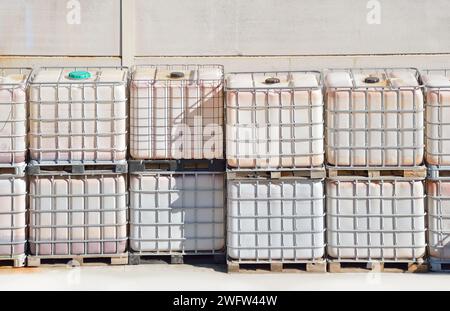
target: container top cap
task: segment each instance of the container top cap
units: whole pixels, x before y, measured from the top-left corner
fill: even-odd
[[[365,83],[372,84],[378,83],[380,82],[380,78],[371,76],[367,77],[366,77],[364,81]]]
[[[268,77],[270,78],[266,78],[265,81],[266,84],[277,84],[281,82],[282,81],[278,78],[274,77]]]
[[[183,78],[185,77],[185,73],[177,71],[173,71],[175,72],[171,72],[169,76],[170,76],[171,79],[178,79]]]
[[[91,73],[87,71],[73,71],[68,74],[70,75],[68,75],[70,79],[79,80],[83,80],[91,78]]]

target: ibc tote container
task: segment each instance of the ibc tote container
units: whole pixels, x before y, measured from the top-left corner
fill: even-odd
[[[328,71],[325,76],[326,96],[327,133],[326,135],[328,164],[338,167],[413,167],[421,165],[423,161],[424,145],[423,141],[424,129],[423,122],[424,100],[422,90],[422,86],[418,81],[418,71],[414,69],[353,69],[343,70],[337,69]]]
[[[322,81],[320,72],[297,71],[299,72],[273,72],[231,73],[227,79],[227,128],[226,133],[228,166],[232,169],[255,169],[264,170],[269,169],[286,170],[300,168],[322,167],[324,160],[324,133]]]
[[[228,257],[232,260],[240,262],[269,263],[275,261],[296,263],[294,262],[315,261],[320,260],[324,257],[325,245],[325,224],[324,189],[323,180],[313,180],[291,177],[284,177],[280,179],[271,179],[261,175],[253,178],[228,178],[228,209],[227,213],[228,223]]]
[[[447,118],[450,114],[450,70],[427,70],[422,72],[421,78],[425,86],[426,100],[426,154],[425,156],[427,164],[431,166],[446,167],[450,168],[450,122]]]
[[[17,164],[25,163],[26,159],[27,143],[26,139],[27,131],[27,92],[26,94],[28,80],[31,73],[31,69],[21,68],[0,68],[0,166],[13,166]]]
[[[131,157],[136,160],[187,159],[223,159],[223,125],[224,121],[223,84],[223,67],[218,65],[160,65],[156,66],[138,66],[133,70],[131,83],[130,148]]]
[[[71,174],[63,172],[53,172],[49,171],[30,177],[29,240],[31,255],[44,257],[74,255],[112,255],[125,253],[127,241],[127,196],[125,175],[99,171],[82,174]]]
[[[396,177],[379,179],[363,178],[350,178],[343,177],[336,179],[327,180],[327,246],[328,256],[339,261],[362,261],[377,260],[389,262],[394,261],[414,261],[423,258],[426,252],[425,225],[425,199],[423,181]]]
[[[172,171],[144,171],[138,172],[130,172],[130,243],[131,251],[143,254],[162,255],[185,254],[189,255],[223,253],[225,245],[225,206],[224,188],[225,181],[223,172],[210,172],[192,171],[188,172]]]
[[[127,91],[128,71],[124,68],[104,68],[41,68],[32,75],[30,86],[30,114],[29,118],[30,130],[29,136],[30,144],[30,156],[34,163],[44,164],[81,162],[86,163],[118,162],[126,159],[127,146],[126,142],[127,132]]]
[[[25,259],[26,229],[26,183],[23,166],[21,174],[1,174],[0,177],[0,259],[19,259],[15,266],[23,266]]]

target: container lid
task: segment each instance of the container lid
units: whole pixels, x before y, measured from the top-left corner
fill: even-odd
[[[227,89],[234,89],[245,88],[250,89],[282,89],[305,88],[318,88],[320,83],[319,78],[320,74],[313,72],[255,72],[251,73],[232,73],[227,76]]]
[[[73,71],[68,74],[69,78],[76,80],[83,80],[91,78],[91,73],[87,71]]]

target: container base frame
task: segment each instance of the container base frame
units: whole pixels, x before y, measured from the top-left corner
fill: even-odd
[[[126,161],[118,162],[105,163],[101,162],[93,163],[68,163],[64,162],[60,163],[51,163],[45,164],[32,161],[27,167],[27,175],[33,175],[54,174],[59,172],[63,173],[78,174],[88,174],[92,173],[108,171],[112,173],[123,174],[128,173],[128,165]]]
[[[395,176],[400,177],[408,178],[425,179],[427,176],[427,170],[425,166],[415,167],[399,167],[401,168],[393,167],[375,167],[371,168],[363,167],[360,168],[356,167],[347,168],[345,167],[341,167],[327,166],[328,176],[330,178],[356,176],[372,178],[378,178]]]
[[[176,160],[128,160],[129,173],[136,173],[148,171],[161,171],[184,172],[201,172],[205,171],[212,172],[224,172],[226,167],[224,159],[180,159]]]
[[[435,179],[446,178],[450,177],[450,166],[427,166],[428,169],[427,178],[431,179]]]
[[[26,265],[27,258],[26,255],[22,254],[24,255],[4,256],[0,256],[0,267],[7,267],[18,268],[25,267]]]
[[[426,273],[429,271],[429,267],[427,261],[423,260],[410,261],[404,260],[394,261],[372,260],[328,260],[328,272],[333,273],[344,273],[367,272],[383,272],[390,273],[394,272],[403,273]]]
[[[262,171],[254,170],[247,170],[249,171],[241,170],[227,170],[227,179],[231,180],[242,179],[254,178],[263,177],[273,179],[288,179],[295,178],[318,179],[322,179],[326,178],[326,173],[325,166],[321,168],[314,169],[296,170],[279,170],[281,171],[273,170]]]
[[[307,261],[291,261],[293,262],[285,261],[240,261],[234,260],[229,258],[227,262],[227,269],[228,273],[243,273],[254,272],[259,273],[263,272],[268,273],[297,273],[301,272],[310,273],[327,273],[327,263],[325,260]]]
[[[432,258],[432,256],[429,260],[430,271],[435,272],[437,272],[450,273],[450,259],[444,259]]]
[[[30,267],[51,266],[55,266],[62,265],[75,267],[78,266],[92,266],[115,265],[128,265],[128,253],[124,253],[122,254],[114,254],[94,255],[96,254],[88,255],[59,255],[41,256],[37,256],[29,255],[27,258],[27,266]]]
[[[135,253],[129,252],[129,264],[132,265],[155,264],[159,264],[163,262],[174,265],[183,264],[226,264],[226,257],[225,253],[208,253],[182,254],[172,253],[168,254],[147,252]]]

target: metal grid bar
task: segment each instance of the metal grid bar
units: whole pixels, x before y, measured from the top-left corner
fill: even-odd
[[[244,262],[266,263],[275,261],[280,262],[307,262],[321,261],[324,255],[325,239],[323,181],[315,181],[300,179],[288,179],[280,181],[248,178],[228,182],[228,255],[233,261]]]
[[[327,211],[328,255],[338,261],[351,261],[378,260],[389,261],[414,260],[422,258],[425,254],[426,243],[425,238],[425,219],[426,215],[424,202],[425,194],[417,192],[419,183],[423,185],[423,181],[417,181],[413,179],[397,178],[378,179],[366,178],[338,178],[327,181]]]
[[[227,85],[227,102],[226,106],[227,114],[227,136],[226,140],[228,164],[235,171],[254,169],[258,170],[277,169],[308,169],[322,167],[324,160],[324,129],[322,91],[322,77],[319,71],[291,71],[289,72],[271,72],[231,73],[229,77],[244,75],[251,75],[253,87],[234,87]],[[317,82],[318,87],[295,87],[292,76],[297,73],[313,75]],[[263,77],[277,78],[282,76],[287,79],[289,85],[277,86],[278,84],[256,85],[256,75]],[[304,99],[299,99],[299,95],[304,95]]]
[[[222,159],[224,146],[223,137],[224,110],[223,87],[223,66],[217,65],[146,65],[133,67],[131,88],[130,151],[133,158],[140,159]],[[159,75],[167,71],[182,72],[191,72],[188,76],[180,78],[163,77]],[[219,73],[220,77],[213,79],[204,79],[200,77],[200,71],[213,70]],[[154,75],[145,79],[137,77],[136,73],[143,69],[154,69]]]
[[[177,254],[189,255],[202,254],[221,254],[225,245],[225,222],[224,173],[194,172],[142,172],[131,174],[130,189],[130,241],[133,252],[140,254],[160,255]],[[211,199],[209,203],[205,205],[205,198]]]
[[[326,86],[326,105],[325,112],[327,116],[326,137],[328,160],[329,164],[336,168],[351,169],[365,167],[419,167],[422,163],[421,155],[424,150],[423,136],[424,128],[422,121],[424,111],[423,100],[419,100],[422,96],[422,85],[397,87],[393,85],[391,74],[396,71],[407,71],[413,73],[417,81],[420,75],[416,69],[378,69],[338,69],[326,70],[327,73],[336,71],[348,73],[352,83],[352,87],[344,86]],[[385,81],[385,85],[364,86],[356,84],[355,73],[362,74],[375,74]],[[356,123],[356,118],[365,120],[365,126],[361,127]],[[380,98],[376,102],[370,99],[376,97]],[[363,108],[356,108],[362,102]],[[406,99],[412,98],[411,105]],[[348,104],[348,108],[338,108]],[[389,105],[388,98],[391,102]]]
[[[95,175],[68,175],[56,176],[40,175],[31,177],[30,202],[30,237],[29,242],[33,256],[82,255],[98,255],[121,254],[126,251],[127,227],[126,183],[124,175],[115,174]],[[106,187],[106,183],[111,184],[113,188]],[[99,187],[95,189],[95,181]]]

